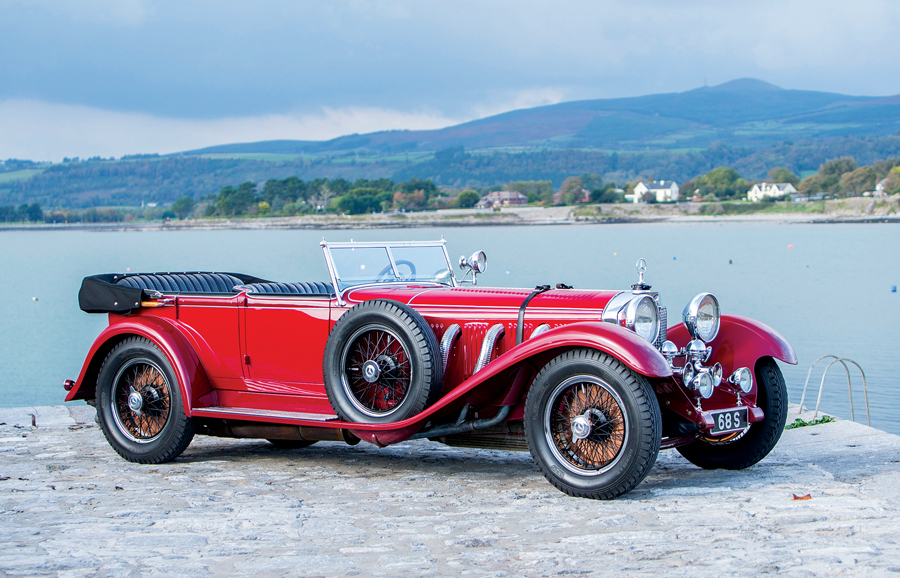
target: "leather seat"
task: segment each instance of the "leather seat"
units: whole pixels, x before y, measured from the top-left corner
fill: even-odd
[[[269,282],[263,283],[253,283],[242,285],[251,294],[275,294],[298,295],[334,295],[333,287],[331,283],[312,282],[295,282],[291,283]]]
[[[170,273],[168,274],[140,274],[126,276],[116,281],[117,284],[129,287],[170,293],[174,292],[183,293],[237,293],[234,287],[242,284],[242,280],[229,274],[217,273]]]

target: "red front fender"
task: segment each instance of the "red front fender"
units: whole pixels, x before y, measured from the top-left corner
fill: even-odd
[[[392,424],[354,424],[334,423],[334,427],[346,427],[362,438],[380,445],[386,445],[403,441],[419,430],[426,419],[447,409],[460,407],[464,399],[483,386],[498,385],[494,379],[525,363],[530,359],[552,350],[561,350],[579,347],[596,349],[610,354],[638,373],[649,377],[665,379],[672,376],[671,368],[654,346],[631,331],[609,323],[597,322],[578,322],[555,328],[515,346],[488,364],[479,372],[469,378],[420,414]],[[509,392],[502,401],[498,397],[505,391],[499,390],[486,396],[504,405],[518,405],[524,398],[525,390],[511,396]]]
[[[774,329],[763,323],[747,317],[732,315],[722,315],[720,329],[715,339],[709,343],[713,350],[713,360],[721,362],[726,372],[741,367],[754,368],[758,359],[768,356],[786,363],[794,365],[798,363],[795,352],[785,338]],[[691,340],[685,324],[680,324],[669,329],[668,338],[681,348]]]
[[[605,352],[617,358],[634,371],[647,377],[666,378],[672,376],[672,371],[665,359],[653,345],[633,332],[614,324],[599,322],[577,322],[552,329],[513,348],[487,366],[484,371],[496,367],[498,371],[521,360],[546,350],[570,347],[587,347]]]
[[[122,317],[103,331],[97,338],[88,354],[77,380],[64,401],[95,398],[96,382],[100,367],[110,350],[125,336],[134,335],[143,337],[151,341],[161,349],[174,369],[184,402],[186,415],[190,416],[194,401],[213,390],[197,356],[183,335],[173,323],[165,318],[146,316]]]

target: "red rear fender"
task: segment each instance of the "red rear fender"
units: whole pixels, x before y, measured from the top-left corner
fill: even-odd
[[[141,336],[151,341],[161,349],[174,369],[185,404],[185,411],[189,417],[195,401],[213,389],[195,353],[186,339],[175,325],[168,319],[151,316],[124,317],[107,327],[96,339],[85,361],[75,385],[68,394],[65,401],[94,398],[97,379],[100,368],[108,353],[122,340],[130,336]]]

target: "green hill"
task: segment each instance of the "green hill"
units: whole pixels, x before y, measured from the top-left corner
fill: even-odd
[[[380,153],[408,151],[431,151],[461,146],[468,150],[515,147],[536,149],[587,148],[624,151],[705,148],[717,142],[748,148],[762,148],[787,140],[818,139],[858,135],[890,135],[900,130],[900,96],[882,98],[850,96],[832,93],[784,89],[755,79],[740,79],[713,87],[705,87],[685,92],[626,98],[577,101],[514,111],[438,130],[420,131],[390,131],[346,136],[328,141],[273,141],[224,145],[192,151],[186,154],[236,153],[325,154],[351,150]]]

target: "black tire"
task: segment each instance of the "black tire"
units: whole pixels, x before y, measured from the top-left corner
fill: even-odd
[[[332,329],[325,348],[323,367],[325,386],[331,406],[342,420],[360,423],[388,423],[402,420],[421,412],[440,395],[443,375],[437,339],[427,322],[409,306],[398,302],[382,300],[372,300],[357,304],[341,316]]]
[[[293,440],[271,439],[266,440],[278,449],[300,449],[308,447],[316,443],[315,439],[311,441],[305,440]]]
[[[139,337],[129,337],[115,346],[107,356],[99,372],[97,387],[97,413],[103,433],[114,450],[126,460],[139,463],[156,464],[173,460],[185,450],[192,440],[196,430],[194,421],[185,415],[184,406],[177,378],[169,361],[159,348],[149,340]]]
[[[551,484],[571,496],[599,499],[612,499],[629,491],[644,479],[656,461],[661,439],[662,420],[657,400],[647,380],[610,355],[589,348],[569,351],[553,359],[537,375],[526,400],[524,424],[527,443],[532,456],[541,471]],[[580,419],[582,438],[575,439],[573,427],[578,428]]]
[[[678,452],[692,463],[704,469],[720,469],[739,470],[752,466],[767,456],[777,443],[784,430],[788,409],[788,396],[784,379],[779,367],[771,357],[764,357],[757,361],[755,372],[757,387],[757,405],[766,413],[763,421],[754,423],[744,432],[717,442],[715,438],[702,438],[689,444],[677,448]]]

